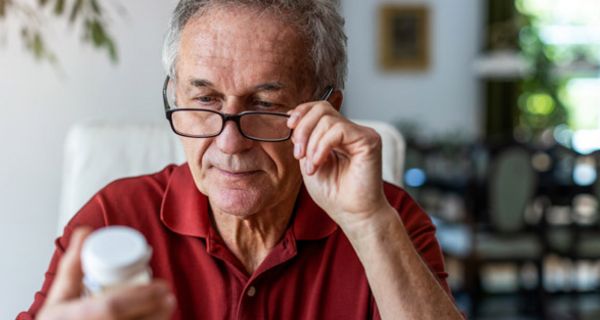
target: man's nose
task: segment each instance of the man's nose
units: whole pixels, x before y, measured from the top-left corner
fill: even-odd
[[[246,138],[242,135],[238,127],[238,124],[234,121],[230,120],[230,121],[225,122],[223,130],[220,135],[216,137],[216,143],[218,148],[223,152],[229,154],[233,154],[242,152],[248,149],[253,145],[254,141]]]

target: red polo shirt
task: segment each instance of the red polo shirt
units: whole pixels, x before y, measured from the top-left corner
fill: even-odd
[[[312,200],[304,188],[299,194],[293,221],[281,240],[253,274],[248,274],[237,258],[231,253],[210,223],[208,199],[196,189],[188,165],[176,166],[172,165],[155,174],[118,180],[110,184],[93,197],[70,222],[65,229],[63,236],[57,239],[55,252],[46,275],[45,281],[28,312],[21,313],[16,319],[32,319],[39,310],[53,281],[58,263],[67,246],[71,234],[75,227],[85,225],[97,228],[109,225],[126,225],[142,231],[153,249],[151,265],[155,277],[167,280],[172,286],[179,305],[172,319],[378,319],[379,315],[362,266],[348,240],[341,230]],[[416,248],[448,293],[441,250],[434,235],[435,229],[428,217],[402,189],[385,183],[385,193],[391,204],[397,209]]]

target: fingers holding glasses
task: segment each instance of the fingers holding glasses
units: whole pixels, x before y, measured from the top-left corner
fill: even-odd
[[[316,103],[304,104],[299,106],[290,114],[290,118],[288,120],[288,126],[294,130],[291,138],[294,145],[294,155],[297,159],[301,159],[307,155],[309,138],[314,129],[322,118],[326,116],[326,115],[336,111],[326,102],[318,102]]]
[[[294,156],[300,160],[307,174],[312,175],[320,166],[326,162],[332,151],[335,146],[331,143],[341,140],[342,136],[347,136],[353,130],[351,122],[339,114],[328,102],[322,101],[318,102],[308,103],[299,106],[290,113],[290,118],[287,123],[294,131],[292,136],[292,140],[294,144]],[[338,137],[332,140],[332,135]],[[325,141],[324,138],[330,136]]]

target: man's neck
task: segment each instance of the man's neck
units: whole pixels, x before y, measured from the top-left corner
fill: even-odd
[[[227,246],[240,261],[244,266],[248,274],[252,274],[270,253],[272,248],[276,246],[284,235],[293,214],[293,208],[295,199],[291,200],[267,211],[257,213],[245,218],[238,217],[225,213],[217,212],[213,212],[212,216],[214,225]]]

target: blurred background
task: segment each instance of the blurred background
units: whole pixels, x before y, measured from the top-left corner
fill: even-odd
[[[406,142],[403,184],[433,218],[438,228],[438,237],[445,252],[450,283],[459,305],[471,319],[600,319],[600,178],[600,3],[596,0],[550,0],[358,1],[342,0],[348,37],[349,73],[343,110],[349,118],[386,121],[398,128]],[[40,287],[56,238],[65,159],[63,152],[68,131],[75,125],[91,121],[167,124],[162,110],[161,87],[165,75],[161,65],[161,46],[168,19],[176,1],[26,0],[0,0],[0,135],[1,139],[0,180],[0,319],[9,319],[28,307]]]

